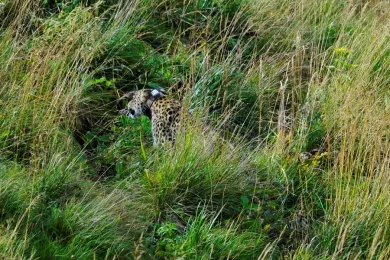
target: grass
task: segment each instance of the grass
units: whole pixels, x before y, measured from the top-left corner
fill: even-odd
[[[386,259],[390,258],[389,125],[389,29],[386,23],[389,17],[390,5],[386,0],[370,1],[279,1],[259,0],[165,1],[143,0],[121,1],[57,1],[0,1],[0,198],[0,258],[15,259],[177,259]],[[212,141],[214,133],[204,134],[197,128],[186,130],[173,147],[152,147],[150,123],[146,117],[134,121],[117,115],[116,100],[123,92],[144,87],[163,88],[184,104],[197,120],[207,123],[229,142]],[[319,151],[306,161],[299,160],[301,154],[315,149]]]

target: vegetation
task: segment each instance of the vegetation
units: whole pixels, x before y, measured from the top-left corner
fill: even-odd
[[[389,87],[390,69],[390,5],[388,1],[336,0],[313,1],[291,0],[162,0],[42,0],[2,0],[0,7],[0,259],[11,259],[359,259],[390,259],[390,91]],[[207,139],[195,129],[182,134],[174,147],[153,147],[149,119],[133,120],[117,115],[116,99],[127,90],[146,88],[165,88],[172,97],[179,99],[197,119],[210,125],[232,143],[206,147]],[[302,160],[301,154],[311,152],[309,158]]]

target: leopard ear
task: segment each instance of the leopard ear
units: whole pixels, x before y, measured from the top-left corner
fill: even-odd
[[[151,92],[152,97],[157,98],[155,97],[165,96],[166,94],[165,90],[161,89],[153,89]]]
[[[129,100],[133,99],[134,95],[134,92],[127,92],[126,94],[121,97],[118,101],[127,100],[125,99]]]

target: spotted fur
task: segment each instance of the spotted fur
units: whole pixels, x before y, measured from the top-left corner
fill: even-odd
[[[141,115],[145,115],[149,117],[152,123],[153,141],[154,145],[163,144],[170,142],[170,143],[174,142],[178,133],[181,123],[184,111],[179,101],[167,97],[166,93],[162,90],[142,89],[143,90],[134,91],[126,93],[120,100],[129,100],[129,101],[125,109],[122,109],[118,112],[134,119],[140,117]]]

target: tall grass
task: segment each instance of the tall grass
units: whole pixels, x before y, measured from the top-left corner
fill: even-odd
[[[11,259],[29,258],[124,259],[130,258],[251,259],[263,258],[322,259],[356,258],[385,259],[390,258],[389,125],[389,19],[390,5],[387,1],[271,1],[267,0],[179,1],[134,0],[130,1],[6,1],[0,7],[0,152],[0,257]],[[196,120],[207,122],[214,130],[207,134],[195,127],[184,132],[173,147],[152,148],[150,124],[146,118],[135,121],[116,116],[115,100],[122,92],[143,87],[164,87],[173,98],[181,100]],[[299,160],[300,153],[318,150],[309,160]],[[231,143],[212,137],[217,133]]]

